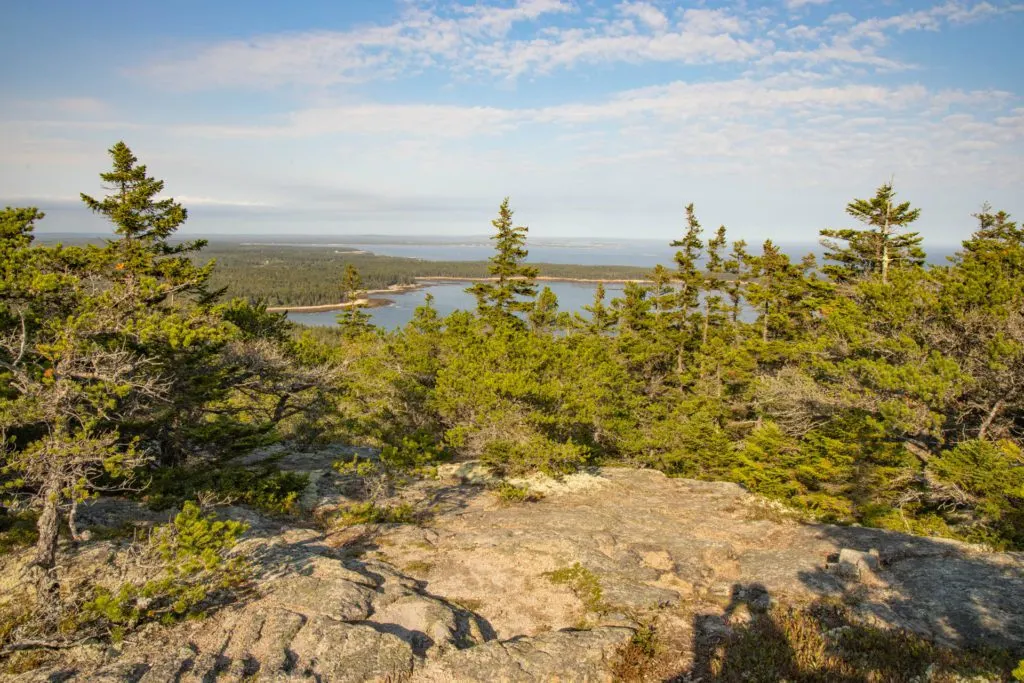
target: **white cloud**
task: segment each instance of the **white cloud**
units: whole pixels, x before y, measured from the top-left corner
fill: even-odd
[[[833,0],[786,0],[786,6],[791,10],[799,9],[807,6],[822,5],[827,4]]]
[[[667,29],[669,25],[669,20],[662,11],[653,5],[647,2],[625,2],[618,6],[619,11],[626,16],[631,16],[637,18],[650,28],[656,31],[663,31]]]

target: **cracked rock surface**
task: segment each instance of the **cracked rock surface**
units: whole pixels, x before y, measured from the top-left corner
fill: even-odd
[[[739,596],[753,609],[825,596],[856,597],[857,612],[870,623],[911,629],[947,644],[1019,647],[1024,641],[1024,556],[992,552],[959,543],[870,529],[796,523],[732,484],[672,479],[654,471],[609,468],[556,481],[525,482],[546,492],[539,502],[506,505],[452,466],[437,481],[423,482],[402,493],[405,499],[433,513],[422,525],[365,525],[332,532],[271,520],[242,509],[252,527],[237,550],[249,556],[256,570],[255,593],[203,620],[167,628],[153,627],[86,663],[39,673],[35,680],[118,681],[573,681],[611,681],[611,663],[642,622],[654,615],[677,630],[679,644],[692,635],[693,625],[717,620]],[[344,482],[314,457],[302,454],[291,461],[292,468],[319,467],[308,508],[344,501]],[[552,580],[551,572],[577,566],[600,587],[589,593]]]

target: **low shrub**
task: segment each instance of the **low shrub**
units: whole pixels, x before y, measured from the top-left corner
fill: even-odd
[[[154,529],[141,553],[158,569],[155,576],[140,582],[126,583],[114,588],[99,586],[94,588],[92,596],[83,603],[75,616],[64,621],[63,630],[102,628],[115,641],[131,630],[144,623],[156,621],[167,624],[189,617],[203,617],[205,610],[227,599],[231,591],[241,586],[247,578],[247,567],[243,559],[228,554],[247,527],[243,522],[217,520],[213,515],[204,515],[197,504],[188,501],[171,523]]]
[[[307,474],[283,471],[271,464],[253,468],[233,466],[194,468],[176,467],[161,468],[151,474],[151,482],[143,497],[151,507],[158,510],[178,506],[202,493],[210,493],[224,501],[248,505],[270,514],[286,515],[298,513],[298,500],[310,481]]]
[[[543,497],[542,493],[531,491],[528,487],[518,486],[506,481],[502,483],[493,490],[499,501],[509,504],[540,501]]]
[[[413,507],[406,503],[392,506],[380,505],[370,502],[353,504],[338,511],[337,515],[333,521],[333,525],[339,527],[346,527],[361,524],[411,524],[417,522],[417,516]]]
[[[6,513],[0,514],[0,553],[6,554],[15,550],[33,545],[38,540],[38,533],[36,525],[38,513],[25,511],[21,513]]]
[[[998,650],[960,650],[942,647],[912,632],[868,626],[856,622],[842,605],[820,602],[806,607],[777,607],[762,615],[757,615],[748,623],[734,628],[731,635],[721,640],[705,643],[696,654],[698,663],[692,674],[723,682],[759,680],[769,681],[786,680],[796,683],[863,680],[894,683],[913,680],[948,682],[964,680],[1006,680],[1014,663],[1007,652]]]

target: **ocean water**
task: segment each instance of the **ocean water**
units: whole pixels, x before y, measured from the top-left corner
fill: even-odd
[[[426,286],[418,290],[385,296],[392,304],[384,307],[365,309],[375,326],[388,330],[398,329],[406,324],[412,317],[415,308],[422,305],[428,292],[435,297],[433,305],[443,318],[456,310],[475,310],[477,300],[464,290],[473,283],[467,282],[444,282]],[[543,282],[538,289],[548,285],[558,298],[560,310],[585,313],[582,308],[592,303],[596,285],[585,283],[559,282]],[[289,313],[288,318],[297,323],[310,326],[335,326],[338,311],[315,313]],[[623,286],[616,284],[606,284],[606,303],[621,295]]]

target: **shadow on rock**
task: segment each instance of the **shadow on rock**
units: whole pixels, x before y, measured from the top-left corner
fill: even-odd
[[[943,539],[918,537],[885,530],[820,525],[819,532],[842,549],[816,570],[801,573],[800,579],[811,588],[831,586],[844,592],[846,602],[869,623],[909,629],[945,645],[961,647],[988,647],[1024,651],[1024,562],[1021,553],[994,553],[975,546]]]
[[[785,680],[794,683],[867,683],[924,680],[1008,680],[1017,656],[1006,650],[982,649],[959,650],[942,646],[909,631],[898,629],[885,629],[863,624],[846,605],[834,600],[823,599],[801,607],[775,605],[762,585],[756,584],[734,584],[730,601],[722,615],[702,614],[694,617],[693,646],[694,659],[691,668],[667,680],[682,682],[722,683]]]

